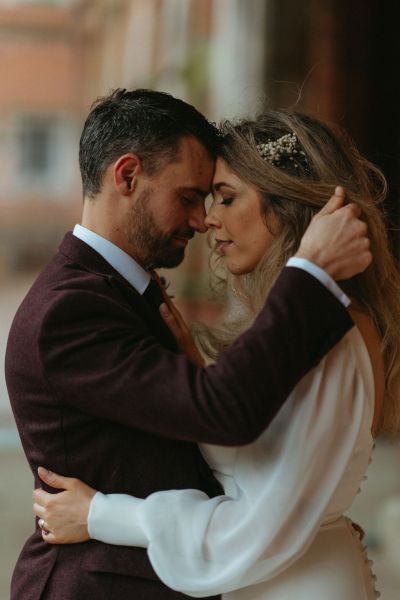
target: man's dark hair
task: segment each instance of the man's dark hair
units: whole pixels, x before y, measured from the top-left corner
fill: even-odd
[[[124,89],[117,89],[108,96],[100,98],[94,103],[84,125],[80,141],[79,159],[84,196],[93,197],[100,192],[105,171],[109,165],[125,153],[134,152],[141,158],[146,173],[152,175],[160,168],[177,158],[180,138],[186,135],[195,136],[212,156],[216,158],[219,148],[218,129],[212,124],[196,109],[191,105],[166,93],[143,89],[128,91]]]

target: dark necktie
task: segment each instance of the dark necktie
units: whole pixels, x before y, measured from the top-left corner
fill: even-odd
[[[162,291],[160,286],[155,279],[152,278],[148,286],[144,292],[143,295],[147,302],[153,306],[157,310],[162,303],[165,302]]]
[[[148,286],[144,292],[143,297],[148,304],[157,312],[157,318],[154,319],[154,325],[158,324],[158,335],[165,345],[169,348],[174,351],[178,350],[176,341],[171,331],[159,313],[159,308],[161,304],[166,302],[163,293],[162,283],[158,283],[158,281],[152,277]]]

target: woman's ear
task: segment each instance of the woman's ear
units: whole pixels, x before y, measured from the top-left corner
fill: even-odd
[[[114,183],[116,188],[121,195],[131,195],[135,188],[137,181],[137,177],[142,171],[142,166],[140,158],[137,155],[128,153],[118,158],[114,165]]]

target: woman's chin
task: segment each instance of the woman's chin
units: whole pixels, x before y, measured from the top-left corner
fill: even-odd
[[[248,256],[243,253],[242,256],[225,256],[225,267],[231,274],[236,276],[249,274],[255,271],[261,260],[263,256],[258,256],[250,255]]]
[[[247,274],[253,271],[254,267],[249,265],[245,265],[240,263],[228,260],[226,260],[225,265],[230,274],[238,276]]]

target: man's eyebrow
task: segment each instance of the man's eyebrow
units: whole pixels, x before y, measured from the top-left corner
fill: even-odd
[[[219,182],[217,182],[217,183],[213,185],[213,190],[217,191],[222,187],[228,187],[231,189],[233,189],[232,185],[229,184],[223,181]]]
[[[204,199],[210,194],[210,190],[204,190],[197,187],[183,187],[182,186],[181,191],[188,191],[194,193]]]

